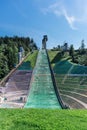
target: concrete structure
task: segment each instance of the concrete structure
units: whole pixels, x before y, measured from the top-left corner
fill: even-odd
[[[18,63],[20,63],[21,62],[23,57],[24,57],[24,51],[23,47],[21,47],[19,48],[18,57]]]
[[[46,49],[46,43],[48,40],[48,39],[47,35],[44,35],[42,41],[42,49]]]

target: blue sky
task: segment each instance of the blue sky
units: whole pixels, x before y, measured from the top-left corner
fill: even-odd
[[[81,45],[81,40],[84,39],[86,47],[87,47],[87,6],[87,0],[0,0],[0,36],[6,36],[4,35],[12,36],[16,35],[21,36],[28,36],[33,37],[38,46],[41,47],[41,44],[44,33],[48,35],[48,39],[47,46],[48,48],[52,48],[53,46],[57,46],[58,44],[62,45],[64,42],[65,41],[69,43],[69,45],[74,43],[74,47],[77,48]]]

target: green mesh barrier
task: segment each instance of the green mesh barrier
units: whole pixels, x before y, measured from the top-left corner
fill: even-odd
[[[51,75],[48,62],[47,56],[45,50],[43,50],[39,51],[39,52],[35,68],[34,69],[31,82],[30,89],[26,104],[25,104],[24,108],[57,108],[61,109],[61,107],[56,96],[53,84],[51,77]]]
[[[54,69],[53,67],[54,73],[59,74],[69,74],[67,73],[72,74],[87,74],[87,66],[75,65],[65,60],[63,61],[61,61],[55,64]]]
[[[27,62],[23,62],[18,69],[19,70],[32,70],[31,65],[29,61],[25,61]]]
[[[70,69],[72,66],[72,64],[66,61],[60,61],[62,62],[58,62],[57,65],[56,63],[53,69],[54,71],[54,73],[61,74],[67,74]]]
[[[71,74],[87,74],[87,66],[75,65],[77,66],[74,66],[72,70],[71,69]]]

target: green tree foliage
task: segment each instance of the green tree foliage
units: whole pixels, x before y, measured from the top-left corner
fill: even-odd
[[[85,49],[85,45],[84,40],[81,41],[80,54],[85,54],[86,50]]]
[[[0,79],[5,76],[8,72],[9,71],[7,63],[7,57],[3,55],[2,48],[0,45]]]
[[[87,66],[87,55],[85,54],[86,55],[82,55],[82,56],[78,58],[78,62],[79,64]]]
[[[69,55],[72,56],[74,55],[74,49],[73,45],[71,45],[69,51]]]
[[[18,52],[20,49],[20,47],[23,47],[25,54],[25,55],[30,51],[37,49],[37,46],[35,42],[33,41],[35,40],[31,41],[33,40],[28,37],[24,38],[26,37],[20,37],[16,36],[12,37],[4,36],[6,37],[0,37],[0,79],[2,79],[14,66],[14,65],[18,63]],[[31,47],[32,45],[32,49]]]
[[[62,58],[67,58],[68,56],[68,59],[75,63],[87,66],[87,48],[85,46],[84,39],[83,41],[82,39],[81,44],[79,48],[75,50],[73,45],[72,43],[69,47],[68,45],[67,41],[66,43],[65,41],[63,45],[59,45],[56,47],[52,47],[54,48],[50,50],[55,51],[59,51],[61,55]]]
[[[68,51],[68,43],[66,42],[64,42],[63,49],[64,51]]]
[[[72,58],[73,63],[74,61],[74,50],[73,43],[70,47],[69,52],[69,54]]]

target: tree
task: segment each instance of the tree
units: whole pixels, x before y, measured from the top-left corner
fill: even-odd
[[[61,46],[59,44],[57,47],[60,52],[61,50]]]
[[[62,48],[60,47],[62,46],[58,45],[58,49]]]
[[[16,36],[12,37],[4,36],[6,37],[0,37],[0,79],[2,79],[10,70],[14,68],[14,65],[18,63],[18,48],[20,52],[20,47],[24,47],[23,48],[25,52],[26,55],[30,50],[30,48],[32,52],[33,49],[37,49],[37,46],[33,39],[29,40],[31,39],[28,37],[24,38],[26,37],[20,37]],[[30,47],[30,43],[32,46],[33,47]]]
[[[85,47],[84,40],[82,40],[81,43],[80,53],[83,54],[85,54]]]
[[[9,71],[7,63],[7,59],[5,55],[4,57],[4,54],[2,52],[2,47],[0,45],[0,79],[2,79]]]
[[[13,42],[13,60],[14,64],[17,64],[18,62],[18,49]]]
[[[66,42],[64,42],[63,49],[65,51],[69,50],[68,49],[68,43]]]
[[[69,52],[69,54],[72,58],[73,63],[74,61],[74,50],[73,43],[70,47]]]

